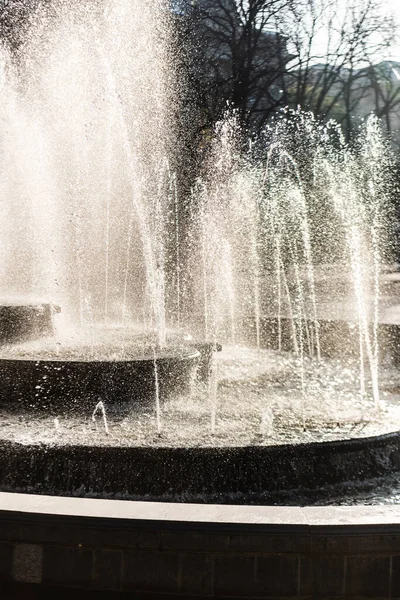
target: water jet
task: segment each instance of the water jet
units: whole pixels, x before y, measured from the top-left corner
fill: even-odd
[[[271,491],[380,476],[398,469],[399,377],[396,366],[397,327],[384,322],[382,304],[391,256],[385,236],[390,189],[390,151],[373,117],[362,126],[356,144],[349,146],[335,123],[322,124],[311,115],[292,110],[276,116],[245,152],[244,133],[234,112],[226,113],[206,145],[190,197],[179,197],[179,148],[174,100],[180,93],[169,42],[172,27],[161,3],[116,1],[94,7],[90,14],[77,3],[60,3],[53,12],[41,8],[17,57],[2,48],[2,90],[0,156],[5,201],[0,210],[2,237],[2,298],[23,298],[20,308],[1,308],[0,353],[1,452],[6,459],[0,487],[69,493],[124,494],[131,497],[174,498],[264,494]],[[91,417],[100,406],[108,427],[99,428]],[[30,298],[49,298],[52,302],[30,303]],[[22,467],[30,457],[30,474]]]

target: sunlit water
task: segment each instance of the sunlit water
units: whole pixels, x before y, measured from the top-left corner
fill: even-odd
[[[16,55],[4,46],[0,52],[1,89],[0,122],[0,232],[0,296],[23,303],[33,298],[60,304],[63,313],[54,338],[0,348],[0,357],[24,360],[125,360],[145,358],[153,360],[156,395],[151,406],[138,408],[134,402],[120,410],[99,397],[87,413],[16,415],[5,406],[1,411],[1,437],[25,443],[134,445],[237,446],[292,443],[366,437],[399,429],[399,377],[378,341],[382,270],[391,257],[386,230],[391,184],[391,153],[373,117],[362,126],[355,144],[347,145],[336,123],[321,125],[312,115],[289,111],[276,117],[255,141],[241,130],[236,114],[230,112],[202,142],[202,162],[188,198],[179,189],[180,144],[178,131],[187,125],[177,105],[184,89],[175,72],[170,13],[162,1],[103,0],[89,9],[84,2],[54,3],[54,11],[38,10],[24,44]],[[215,358],[208,382],[193,382],[192,393],[163,402],[158,393],[158,358],[173,355],[179,358],[185,334],[225,347]],[[343,299],[342,286],[347,288],[340,317],[350,319],[358,340],[356,357],[328,360],[324,355],[320,324]],[[264,349],[263,317],[276,317],[275,352]],[[290,353],[284,344],[284,320],[290,324]],[[340,342],[344,351],[350,342],[345,336]]]
[[[142,406],[135,405],[135,400],[122,407],[111,402],[94,404],[92,409],[69,410],[65,414],[61,408],[55,428],[53,414],[30,411],[25,417],[6,408],[2,412],[1,438],[24,443],[33,443],[134,446],[244,446],[326,441],[383,434],[400,429],[400,375],[391,368],[382,369],[382,399],[378,409],[375,405],[371,389],[366,389],[366,396],[360,396],[357,365],[346,367],[336,360],[318,362],[305,360],[303,379],[298,378],[298,360],[290,353],[251,350],[237,347],[224,349],[217,357],[218,381],[215,397],[210,396],[208,383],[193,382],[192,393],[170,398],[165,402]],[[107,437],[92,417],[93,410],[103,418],[107,409]],[[302,386],[308,399],[305,404],[302,398]]]

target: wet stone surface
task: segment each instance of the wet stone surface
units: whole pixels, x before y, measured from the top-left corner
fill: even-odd
[[[160,423],[156,417],[156,398],[145,406],[138,406],[134,398],[122,404],[104,401],[105,414],[101,411],[93,412],[101,397],[95,397],[83,406],[79,402],[63,411],[62,397],[58,409],[42,410],[32,398],[32,410],[19,411],[12,403],[1,408],[0,439],[25,444],[48,444],[58,446],[78,445],[99,446],[203,447],[262,446],[329,441],[376,436],[400,430],[400,376],[389,367],[381,370],[381,395],[378,403],[374,398],[368,379],[365,394],[360,393],[358,364],[345,367],[336,360],[325,360],[317,363],[306,358],[300,366],[300,359],[288,353],[234,348],[227,348],[215,357],[211,380],[208,384],[194,380],[190,392],[170,397],[160,408]]]

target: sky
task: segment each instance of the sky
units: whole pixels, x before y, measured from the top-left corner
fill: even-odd
[[[376,54],[374,59],[376,63],[385,60],[393,60],[400,63],[400,0],[380,0],[383,8],[387,11],[388,15],[392,15],[397,23],[397,38],[390,49],[386,50],[382,53]],[[321,29],[315,38],[314,51],[316,55],[319,55],[318,62],[325,59],[327,37]],[[339,0],[339,10],[335,3],[336,10],[335,15],[337,18],[337,26],[341,23],[345,17],[346,12],[345,7],[347,3],[347,0]],[[363,5],[363,0],[359,0],[360,7]]]
[[[400,0],[381,0],[383,5],[386,9],[389,14],[393,15],[397,24],[397,39],[390,50],[386,56],[382,56],[382,60],[394,60],[400,62]]]
[[[398,38],[396,43],[392,49],[391,54],[388,58],[396,60],[400,62],[400,0],[384,0],[387,7],[388,12],[392,12],[397,22],[398,26]]]

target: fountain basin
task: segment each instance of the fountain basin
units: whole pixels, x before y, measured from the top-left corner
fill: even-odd
[[[140,499],[170,499],[178,501],[225,502],[242,500],[260,503],[279,502],[279,493],[297,489],[316,490],[325,485],[360,481],[383,476],[400,470],[400,431],[363,438],[337,440],[328,442],[271,446],[265,445],[237,447],[163,447],[155,436],[152,446],[123,446],[102,444],[94,445],[66,445],[59,443],[26,444],[4,439],[0,442],[0,489],[4,491],[25,491],[64,495],[94,495],[100,497],[122,497]]]
[[[400,435],[399,376],[390,368],[381,371],[382,396],[378,404],[367,386],[365,395],[360,395],[357,371],[336,360],[316,361],[304,359],[302,380],[296,375],[300,358],[287,353],[235,347],[214,355],[214,364],[219,384],[214,396],[212,387],[192,378],[198,358],[197,352],[181,350],[179,362],[167,355],[156,358],[161,397],[169,400],[156,409],[155,399],[154,360],[142,361],[142,372],[133,371],[139,365],[101,360],[77,363],[49,363],[56,369],[52,373],[54,389],[50,386],[51,378],[46,379],[41,399],[27,393],[18,401],[12,376],[8,381],[10,400],[4,390],[2,411],[0,485],[5,489],[30,489],[53,493],[110,495],[117,494],[140,498],[223,499],[235,495],[264,498],[268,495],[298,488],[316,489],[327,484],[364,480],[400,470]],[[90,418],[99,399],[104,401],[108,423]],[[46,373],[40,362],[30,364]],[[63,399],[64,387],[70,394],[66,403]],[[116,371],[116,385],[112,385],[113,367]],[[79,367],[78,374],[64,370]],[[137,399],[132,390],[138,386]]]
[[[50,303],[14,304],[13,303],[0,305],[0,344],[11,343],[40,338],[44,336],[52,335],[54,331],[53,320],[54,313],[60,312],[60,308]]]
[[[294,321],[287,317],[266,316],[260,320],[260,341],[262,347],[276,350],[280,347],[284,351],[293,351],[294,330],[298,333],[301,329],[307,352],[311,349],[316,356],[315,332],[316,326],[312,319],[298,319]],[[359,355],[359,325],[355,322],[350,320],[334,318],[318,318],[319,343],[321,356],[330,358],[339,356],[343,359],[357,359]],[[395,366],[400,365],[400,327],[399,323],[382,322],[378,323],[378,337],[380,349],[380,359],[385,360],[389,357]],[[255,328],[253,320],[249,320],[244,323],[244,328],[247,332],[248,342],[254,342],[255,334]],[[370,327],[372,333],[373,324],[371,322]]]
[[[155,402],[156,388],[156,368],[160,400],[164,400],[170,393],[188,393],[193,379],[200,354],[196,349],[171,351],[153,358],[149,356],[130,358],[123,360],[97,360],[13,359],[1,358],[0,363],[0,375],[2,382],[0,393],[0,404],[13,407],[36,408],[42,410],[53,410],[57,414],[89,407],[93,410],[96,403],[101,400],[108,403],[121,405],[128,402],[132,404],[151,404]]]

